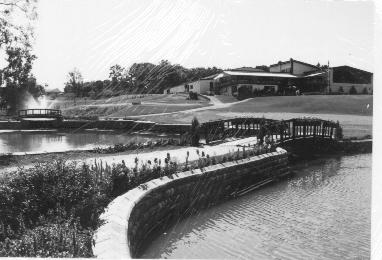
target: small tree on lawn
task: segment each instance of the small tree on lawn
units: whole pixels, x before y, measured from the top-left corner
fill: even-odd
[[[355,87],[353,86],[352,86],[349,91],[349,94],[353,95],[358,93],[357,92],[357,91]]]
[[[336,133],[337,139],[341,139],[339,140],[343,139],[343,130],[340,124],[339,125],[339,121],[337,121],[337,135]]]
[[[340,86],[338,90],[339,93],[342,94],[344,93],[344,90],[342,86]]]
[[[365,87],[364,86],[362,93],[363,94],[368,94],[367,88]]]
[[[191,137],[191,145],[193,146],[197,146],[199,145],[200,135],[200,125],[198,119],[195,117],[194,117],[191,124],[191,131],[190,129]]]

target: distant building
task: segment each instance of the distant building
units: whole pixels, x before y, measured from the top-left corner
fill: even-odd
[[[165,90],[165,93],[194,92],[201,94],[209,94],[209,93],[235,96],[239,98],[246,97],[266,95],[295,95],[296,93],[309,94],[336,93],[348,93],[371,94],[373,91],[373,73],[348,66],[341,66],[328,68],[324,68],[296,60],[290,58],[290,60],[271,65],[268,72],[258,68],[246,67],[223,71],[222,73],[211,75],[192,82],[185,83]],[[261,67],[267,68],[265,65]]]
[[[348,66],[338,66],[330,68],[329,73],[330,77],[329,87],[331,92],[342,92],[347,93],[351,92],[352,87],[358,94],[366,94],[364,93],[373,94],[373,73],[362,70]]]
[[[281,62],[281,61],[276,64],[270,65],[270,72],[287,73],[298,76],[302,76],[315,71],[319,71],[322,70],[318,67],[311,64],[310,64],[296,60],[295,60],[291,58],[290,60],[283,62]]]
[[[285,73],[257,72],[228,71],[224,71],[214,78],[215,90],[214,88],[216,94],[228,95],[237,96],[250,96],[262,93],[271,95],[279,92],[283,92],[287,91],[288,87],[295,85],[295,81],[297,78],[297,76]]]
[[[51,98],[55,98],[59,95],[63,93],[62,91],[61,91],[57,88],[53,89],[47,90],[45,92],[47,96]]]
[[[178,85],[173,87],[167,88],[164,90],[164,94],[169,94],[184,93],[186,92],[185,88],[185,84],[180,84],[182,85]]]
[[[202,78],[198,80],[186,83],[169,88],[168,88],[164,90],[164,94],[185,93],[192,92],[200,94],[208,94],[214,90],[214,77],[219,74],[215,74],[210,76]]]

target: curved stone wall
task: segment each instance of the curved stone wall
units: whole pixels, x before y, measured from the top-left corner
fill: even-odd
[[[241,160],[210,166],[203,169],[178,173],[168,177],[159,178],[146,183],[118,197],[110,203],[100,219],[105,222],[97,231],[94,237],[95,243],[93,249],[94,255],[100,258],[130,258],[137,257],[152,235],[167,228],[175,220],[188,216],[201,208],[210,206],[224,199],[244,194],[262,185],[272,181],[289,173],[287,151],[277,147],[277,151]]]

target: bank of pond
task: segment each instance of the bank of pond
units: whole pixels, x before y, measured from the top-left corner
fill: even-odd
[[[0,178],[0,256],[55,257],[93,257],[94,231],[102,225],[99,216],[113,199],[135,188],[144,190],[148,188],[146,183],[151,180],[165,177],[172,178],[175,173],[190,171],[227,163],[259,157],[263,154],[274,153],[275,146],[266,144],[247,147],[242,147],[235,151],[219,156],[214,156],[197,151],[199,160],[190,161],[186,157],[186,162],[182,164],[177,163],[169,152],[165,158],[158,158],[146,161],[140,161],[138,157],[134,160],[134,167],[127,167],[125,162],[110,165],[99,160],[90,165],[76,162],[68,162],[59,159],[49,162],[35,164],[32,168],[25,169],[21,168],[13,172],[3,174]],[[371,151],[371,141],[369,142],[358,142],[356,146],[364,147],[360,150],[351,144],[347,144],[350,153]]]

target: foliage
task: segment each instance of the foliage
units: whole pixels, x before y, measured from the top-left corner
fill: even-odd
[[[365,86],[362,91],[362,94],[368,94],[367,88]]]
[[[170,138],[168,139],[162,139],[155,141],[149,141],[145,143],[136,143],[133,141],[127,144],[116,144],[113,146],[111,146],[104,148],[97,147],[92,150],[92,152],[97,153],[103,154],[112,153],[116,153],[133,150],[148,148],[162,147],[170,145],[176,145],[183,146],[187,145],[187,144],[186,140],[182,139],[178,140]]]
[[[82,75],[78,69],[76,68],[73,69],[73,70],[69,72],[67,76],[68,80],[65,84],[64,92],[68,93],[71,92],[76,94],[76,96],[80,96],[81,92],[81,90],[83,87],[83,79]]]
[[[344,92],[344,90],[342,86],[340,86],[338,90],[339,93],[343,94]]]
[[[10,112],[14,113],[21,104],[25,93],[32,89],[42,87],[35,84],[29,80],[34,77],[31,74],[32,64],[36,57],[32,52],[31,41],[33,37],[33,28],[30,23],[36,18],[35,6],[36,8],[36,1],[31,0],[11,0],[4,2],[0,1],[0,56],[3,57],[6,65],[0,72],[0,85],[6,84],[6,88],[1,91],[0,96],[3,103],[2,106],[10,106]]]
[[[339,121],[337,121],[337,131],[336,135],[338,139],[343,139],[343,130],[339,123]]]
[[[353,94],[351,95],[356,94],[357,94],[357,91],[355,87],[353,86],[352,86],[349,91],[349,94]]]
[[[113,81],[111,82],[117,82],[122,80],[123,78],[125,69],[121,66],[117,64],[116,64],[111,67],[110,68],[109,78]]]
[[[196,68],[188,69],[176,64],[172,64],[166,60],[162,60],[159,64],[155,65],[155,64],[145,62],[132,64],[128,69],[118,64],[114,65],[110,67],[109,80],[85,82],[81,85],[77,91],[72,88],[66,88],[66,92],[70,92],[74,93],[78,96],[91,96],[91,92],[96,97],[104,97],[106,94],[115,96],[123,94],[138,93],[144,94],[151,93],[155,94],[159,93],[163,93],[164,89],[173,86],[178,85],[182,83],[192,81],[207,76],[221,72],[221,70],[215,67],[211,68]]]
[[[12,162],[15,162],[16,161],[15,156],[10,153],[8,154],[0,154],[0,165],[8,165]]]
[[[194,117],[191,123],[190,133],[191,137],[191,145],[194,146],[199,146],[200,134],[200,125],[198,119],[195,117]]]
[[[92,234],[99,224],[98,217],[107,205],[116,197],[135,187],[147,189],[145,182],[165,176],[172,178],[172,174],[185,170],[201,168],[221,162],[243,159],[247,157],[275,150],[271,147],[256,146],[219,156],[211,157],[207,154],[197,151],[198,160],[189,162],[187,158],[185,165],[179,165],[168,152],[164,160],[156,158],[152,161],[140,162],[137,157],[134,161],[135,167],[129,168],[124,161],[117,164],[109,165],[100,161],[96,161],[91,165],[84,164],[68,163],[61,160],[37,164],[32,168],[26,169],[20,168],[15,172],[3,176],[0,180],[0,256],[57,257],[87,257],[92,256]]]
[[[189,98],[187,99],[192,100],[198,100],[198,94],[195,92],[190,91],[189,94]]]

